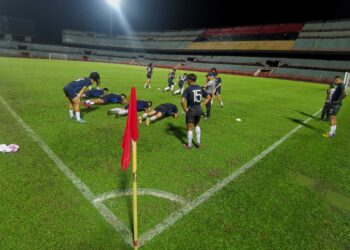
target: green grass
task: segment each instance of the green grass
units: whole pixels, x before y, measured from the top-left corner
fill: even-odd
[[[350,194],[350,127],[350,103],[346,99],[338,116],[337,137],[330,140],[322,137],[321,133],[328,130],[328,125],[314,119],[255,166],[141,248],[145,249],[346,249],[350,247],[350,213],[348,209]],[[139,187],[157,189],[181,196],[188,200],[194,199],[264,150],[321,108],[325,95],[326,85],[282,80],[222,75],[224,108],[215,103],[210,121],[201,121],[202,135],[202,146],[200,150],[184,151],[180,142],[186,138],[184,115],[180,114],[179,119],[167,118],[148,127],[141,126],[138,144],[139,176]],[[94,69],[100,73],[103,86],[109,88],[113,92],[130,94],[130,86],[137,86],[137,98],[153,100],[154,106],[169,101],[180,106],[180,98],[157,90],[166,86],[168,70],[156,68],[151,90],[143,88],[146,73],[144,67],[96,63],[0,58],[1,77],[0,82],[0,94],[12,108],[89,188],[95,195],[123,188],[131,188],[131,173],[120,171],[121,144],[125,123],[125,116],[117,120],[105,114],[112,105],[102,106],[90,112],[82,111],[88,123],[81,125],[69,119],[66,101],[62,90],[64,85],[70,81],[87,75]],[[0,105],[0,143],[17,143],[21,148],[17,154],[0,154],[0,249],[126,249],[130,248],[55,165],[52,161],[13,118],[6,108]],[[166,200],[150,196],[140,196],[140,232],[145,233],[182,206]],[[105,205],[113,211],[131,231],[130,197],[120,197],[106,201]],[[198,73],[199,82],[204,83],[204,73]],[[238,117],[242,119],[241,123],[234,121]]]

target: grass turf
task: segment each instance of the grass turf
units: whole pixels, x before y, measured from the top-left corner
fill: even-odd
[[[346,99],[338,117],[338,136],[330,140],[322,137],[321,133],[328,130],[328,125],[314,119],[300,131],[246,173],[143,247],[145,249],[272,249],[342,249],[350,246],[350,215],[348,200],[350,196],[350,159],[348,153],[350,134],[348,128],[350,108]],[[222,75],[224,108],[215,103],[210,121],[201,120],[202,136],[202,146],[200,150],[184,151],[181,144],[186,138],[184,115],[180,114],[180,119],[167,118],[148,127],[141,126],[138,147],[139,169],[139,187],[157,189],[173,193],[192,200],[268,147],[322,107],[326,85],[271,79]],[[131,187],[130,172],[121,172],[118,164],[121,154],[121,142],[126,118],[106,117],[106,111],[115,105],[100,106],[96,109],[82,111],[87,124],[78,124],[68,118],[67,106],[62,89],[67,82],[87,75],[91,70],[97,70],[102,78],[103,87],[108,87],[112,92],[129,94],[131,85],[136,86],[138,99],[149,99],[156,105],[170,101],[180,107],[180,98],[157,90],[166,86],[168,69],[156,69],[151,89],[143,89],[146,73],[144,67],[95,63],[0,58],[2,77],[0,81],[0,94],[19,115],[95,194]],[[48,157],[17,123],[3,106],[0,113],[0,143],[17,143],[22,147],[17,154],[0,156],[0,192],[2,199],[0,210],[0,248],[5,249],[65,249],[125,249],[129,248],[112,228],[63,175]],[[177,209],[179,205],[154,197],[140,196],[140,232],[146,232]],[[131,229],[130,208],[127,197],[107,200],[105,204]],[[204,83],[204,73],[198,73],[200,83]],[[309,180],[313,185],[305,185],[305,179]],[[242,119],[241,123],[234,121],[238,117]]]

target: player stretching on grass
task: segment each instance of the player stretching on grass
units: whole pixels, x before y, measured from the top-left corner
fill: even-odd
[[[87,89],[90,86],[94,83],[98,86],[100,83],[100,75],[96,72],[92,72],[88,78],[83,78],[73,81],[65,86],[63,90],[65,94],[68,101],[69,107],[69,114],[72,119],[76,117],[76,121],[80,123],[85,123],[86,121],[80,118],[80,99],[82,95]],[[75,111],[75,115],[74,117],[74,113]]]
[[[147,68],[147,80],[144,86],[144,88],[151,88],[151,81],[153,73],[153,65],[154,64],[150,63]]]
[[[93,105],[101,105],[108,104],[112,103],[117,104],[117,103],[124,104],[127,102],[125,94],[118,95],[113,93],[112,93],[102,96],[101,98],[89,100],[84,101],[83,104],[84,106],[89,108]]]
[[[332,96],[331,103],[328,114],[329,114],[330,128],[330,132],[323,135],[326,137],[331,138],[333,138],[336,134],[336,116],[342,105],[342,101],[347,95],[345,89],[345,85],[342,81],[342,79],[338,76],[336,76],[335,79],[336,88]]]
[[[172,116],[175,118],[179,117],[178,116],[178,109],[176,105],[170,103],[166,103],[158,106],[153,110],[145,113],[141,116],[139,116],[139,123],[142,124],[143,120],[146,119],[146,124],[147,126],[152,122],[156,121],[158,119],[167,117]]]
[[[167,87],[163,89],[163,92],[171,90],[169,91],[173,91],[174,87],[174,81],[176,73],[176,69],[173,69],[168,75],[168,87]]]
[[[106,94],[109,90],[108,88],[103,88],[105,89],[94,89],[88,90],[83,94],[82,94],[81,98],[99,98]]]
[[[137,100],[137,112],[145,111],[143,112],[149,112],[152,105],[152,102],[150,101],[141,100]],[[115,108],[108,110],[107,115],[116,114],[116,118],[120,117],[118,116],[123,116],[128,114],[128,111],[129,105],[127,105],[123,108]]]
[[[202,113],[201,103],[203,96],[205,99],[205,105],[210,102],[210,97],[201,87],[196,84],[197,76],[194,74],[189,74],[187,77],[187,81],[189,85],[185,90],[182,96],[181,103],[183,109],[186,113],[187,135],[188,143],[183,145],[187,149],[191,149],[192,145],[193,133],[193,128],[195,127],[196,136],[197,142],[196,147],[199,148],[200,146],[201,128],[200,130],[199,124]]]
[[[179,77],[179,80],[178,85],[179,89],[173,92],[173,95],[176,95],[180,93],[182,94],[184,90],[184,86],[186,81],[187,81],[187,73],[185,73]]]

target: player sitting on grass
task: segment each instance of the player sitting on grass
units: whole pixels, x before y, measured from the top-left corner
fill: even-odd
[[[113,103],[116,104],[118,103],[123,104],[127,103],[126,96],[125,94],[118,95],[113,93],[109,94],[107,94],[101,97],[101,98],[89,100],[84,101],[83,104],[84,106],[89,108],[93,105],[101,105]]]
[[[149,112],[152,105],[152,103],[151,101],[141,100],[137,100],[137,112],[143,112],[141,111],[148,112]],[[127,105],[123,108],[115,108],[108,110],[107,115],[116,114],[116,118],[120,117],[118,116],[123,116],[128,114],[128,111],[129,105]]]
[[[215,90],[214,94],[219,102],[220,102],[220,105],[223,109],[223,104],[224,106],[221,96],[221,91],[222,81],[221,77],[217,74],[215,76]],[[211,104],[213,105],[213,100],[212,98]]]
[[[97,89],[98,88],[94,89],[88,90],[80,97],[83,98],[99,98],[106,94],[109,90],[108,88],[101,89]]]
[[[200,145],[201,130],[199,124],[202,113],[201,103],[203,96],[205,99],[205,104],[210,103],[210,96],[204,91],[202,87],[201,87],[196,84],[197,76],[194,74],[188,74],[187,80],[189,87],[185,89],[184,93],[182,95],[181,104],[184,112],[186,112],[187,135],[188,143],[183,146],[187,149],[191,149],[193,136],[193,127],[195,127],[196,136],[197,140],[197,146],[199,149]]]
[[[179,80],[178,85],[179,89],[173,92],[173,95],[176,95],[181,93],[182,94],[184,90],[184,86],[186,81],[187,81],[187,73],[185,73],[179,77]]]
[[[96,72],[92,72],[88,78],[83,78],[73,81],[65,86],[63,90],[68,101],[69,107],[69,114],[71,118],[76,118],[76,121],[80,123],[85,123],[86,121],[80,118],[80,99],[90,85],[91,86],[94,82],[98,86],[100,83],[100,75]],[[75,115],[74,117],[74,113],[75,111]]]
[[[166,103],[158,106],[155,109],[145,113],[141,116],[139,116],[139,123],[142,124],[143,120],[146,119],[146,123],[145,123],[147,126],[152,122],[156,121],[158,119],[167,117],[172,116],[175,118],[179,117],[178,116],[178,109],[176,105],[170,103]]]
[[[329,120],[329,116],[328,115],[329,109],[331,105],[331,102],[333,94],[335,90],[335,84],[333,83],[332,82],[329,86],[329,88],[327,90],[326,100],[323,108],[320,120],[327,121]]]
[[[176,73],[176,69],[173,69],[168,75],[168,87],[164,88],[163,91],[163,92],[170,91],[168,90],[173,91],[174,87],[174,81]]]
[[[330,107],[328,111],[330,124],[330,132],[323,135],[326,137],[331,138],[333,138],[336,134],[336,116],[342,105],[342,101],[347,95],[345,89],[345,85],[342,80],[339,76],[336,76],[335,79],[336,88],[332,96],[331,103]]]

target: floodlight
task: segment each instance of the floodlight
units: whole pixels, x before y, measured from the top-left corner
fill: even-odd
[[[121,1],[119,0],[106,0],[107,3],[114,8],[118,8],[120,4]]]

